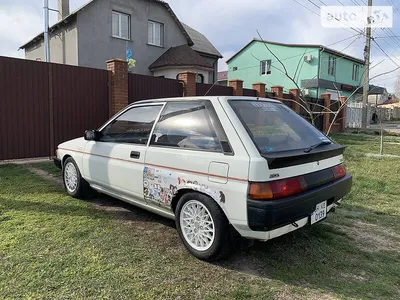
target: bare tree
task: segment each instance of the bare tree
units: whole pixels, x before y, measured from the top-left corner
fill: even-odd
[[[345,101],[342,101],[340,89],[337,87],[337,83],[336,76],[334,78],[334,86],[337,92],[339,99],[339,108],[333,111],[330,107],[326,107],[317,103],[313,103],[313,108],[311,111],[311,106],[304,94],[304,91],[315,78],[319,77],[322,71],[316,75],[307,82],[302,90],[295,79],[298,75],[300,64],[304,63],[303,56],[305,55],[302,55],[298,63],[294,74],[290,75],[285,65],[279,57],[272,51],[268,45],[263,39],[260,34],[258,30],[257,31],[260,38],[268,52],[278,61],[282,68],[282,69],[276,67],[271,64],[272,68],[276,69],[285,75],[294,85],[300,92],[299,100],[300,100],[299,105],[307,112],[310,117],[312,125],[315,125],[314,120],[315,120],[314,115],[318,114],[332,114],[333,116],[332,122],[331,122],[326,134],[329,135],[333,125],[338,118],[339,114],[344,108],[351,97],[362,87],[361,85],[357,88],[349,95]],[[376,78],[395,71],[400,69],[400,66],[390,71],[379,74],[369,79],[369,81]],[[355,38],[347,47],[342,50],[343,51],[352,45],[355,41],[361,37],[361,34],[353,36]],[[315,113],[314,109],[317,107],[320,107],[324,110],[321,112]],[[336,59],[344,59],[347,56],[344,54]],[[383,60],[371,68],[376,67],[376,66],[383,62]],[[260,61],[262,61],[258,58],[253,55],[253,57]],[[295,100],[286,99],[290,101],[294,101]],[[399,83],[399,89],[400,87],[400,81]],[[306,54],[307,48],[305,52]],[[365,68],[363,72],[365,72]],[[325,49],[321,50],[324,51]]]

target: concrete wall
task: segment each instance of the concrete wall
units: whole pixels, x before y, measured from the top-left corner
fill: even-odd
[[[133,57],[136,61],[136,66],[132,72],[151,76],[148,66],[150,65],[170,47],[187,44],[187,41],[175,22],[164,6],[159,3],[146,0],[97,0],[78,13],[78,36],[79,44],[78,48],[79,58],[79,65],[97,68],[106,68],[106,61],[113,58],[118,58],[125,59],[126,40],[115,38],[111,36],[112,30],[111,24],[112,10],[113,10],[131,15],[131,38],[128,42],[129,47],[132,49]],[[159,22],[164,24],[164,46],[160,47],[149,45],[147,43],[148,32],[147,25],[148,20]]]
[[[228,62],[228,79],[231,80],[237,78],[244,81],[243,88],[251,88],[253,83],[257,82],[261,82],[265,83],[268,90],[274,85],[282,85],[287,93],[290,88],[296,88],[295,84],[282,72],[283,68],[279,62],[266,48],[263,42],[253,41],[247,48]],[[294,47],[290,47],[273,44],[267,44],[270,49],[284,64],[289,74],[293,77],[297,66],[300,60],[299,74],[297,82],[300,87],[302,79],[314,78],[318,73],[319,48]],[[271,74],[265,75],[260,75],[260,61],[271,59]],[[312,62],[303,62],[303,55],[312,55],[314,58]],[[235,66],[238,71],[232,71]]]
[[[337,82],[355,86],[360,86],[362,81],[364,69],[363,65],[347,59],[325,52],[321,51],[320,58],[320,78],[323,79]],[[328,66],[329,56],[336,57],[336,69],[335,76],[328,74]],[[359,65],[359,72],[357,81],[352,80],[352,72],[354,63],[355,64]]]
[[[50,61],[57,63],[73,65],[78,65],[78,40],[77,24],[75,20],[72,20],[70,23],[55,31],[50,35],[50,41],[49,45],[50,51]],[[44,43],[43,38],[41,41],[25,49],[25,58],[32,60],[38,60],[45,61],[45,54]]]
[[[189,71],[195,73],[199,73],[203,75],[204,79],[204,83],[214,83],[209,79],[209,75],[210,71],[212,74],[212,71],[201,70],[188,68],[167,68],[169,69],[159,70],[153,72],[153,76],[163,76],[166,78],[175,79],[177,78],[177,74],[181,73],[185,71]]]

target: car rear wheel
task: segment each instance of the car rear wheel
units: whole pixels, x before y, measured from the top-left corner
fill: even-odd
[[[220,207],[214,200],[207,196],[202,194],[193,192],[184,194],[178,202],[176,210],[176,225],[181,239],[185,246],[192,255],[202,260],[209,261],[213,261],[224,257],[231,252],[231,246],[229,222]]]
[[[82,178],[78,167],[76,163],[72,157],[68,157],[65,161],[63,169],[63,182],[68,195],[77,198],[83,197],[83,196],[87,195],[89,187],[88,183]]]

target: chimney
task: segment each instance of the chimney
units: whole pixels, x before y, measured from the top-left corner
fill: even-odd
[[[69,15],[70,14],[69,7],[69,0],[57,0],[58,2],[58,19],[59,21],[63,19]]]

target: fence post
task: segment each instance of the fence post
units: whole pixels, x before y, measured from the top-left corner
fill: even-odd
[[[111,72],[111,102],[109,110],[110,115],[114,115],[128,105],[129,101],[128,90],[128,65],[127,61],[120,59],[113,59],[106,62],[107,64],[107,70]]]
[[[282,99],[283,97],[283,86],[279,86],[278,85],[274,86],[271,86],[271,91],[275,93],[275,97],[280,98]]]
[[[233,80],[229,80],[229,86],[233,88],[233,96],[243,96],[243,80],[237,79],[231,79]]]
[[[183,96],[185,97],[189,97],[196,96],[197,93],[196,88],[196,73],[188,71],[184,71],[184,72],[178,74],[178,79],[184,82],[183,92]]]
[[[294,89],[290,89],[290,94],[292,95],[293,99],[291,106],[292,109],[298,114],[300,114],[300,103],[299,105],[300,99],[300,91],[299,89],[293,88]]]
[[[261,98],[265,98],[266,94],[266,90],[265,89],[266,85],[265,83],[257,82],[252,84],[252,89],[255,90],[256,90],[256,96]]]
[[[326,134],[329,128],[330,118],[330,112],[329,114],[330,106],[330,96],[332,96],[328,93],[323,93],[325,94],[321,94],[321,98],[324,100],[323,119],[323,132]]]
[[[347,97],[343,96],[340,96],[340,105],[344,104],[343,105],[341,111],[339,112],[339,116],[341,127],[341,128],[340,132],[344,132],[346,127],[346,121],[347,103]]]

